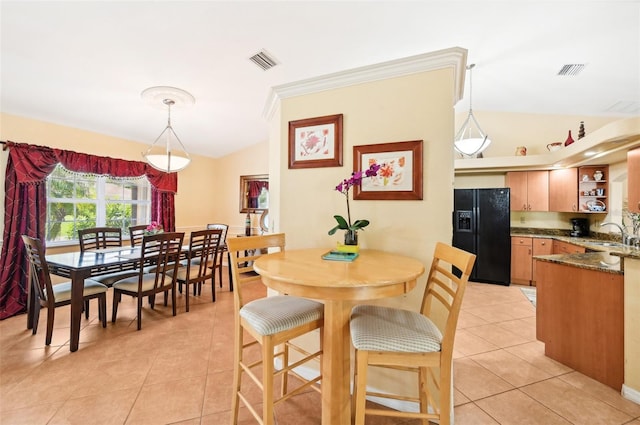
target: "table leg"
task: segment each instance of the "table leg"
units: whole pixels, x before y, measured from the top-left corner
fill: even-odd
[[[80,329],[84,304],[83,299],[84,280],[89,277],[90,273],[86,270],[78,271],[71,271],[70,275],[72,284],[71,298],[70,339],[70,351],[74,352],[78,350]]]
[[[349,320],[352,304],[347,301],[325,301],[322,370],[322,425],[349,425],[351,420],[350,405],[350,343]]]

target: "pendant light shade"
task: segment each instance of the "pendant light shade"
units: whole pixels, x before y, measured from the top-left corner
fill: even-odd
[[[192,95],[180,89],[162,86],[160,87],[153,87],[143,91],[142,95],[143,99],[152,102],[161,100],[162,104],[166,105],[168,112],[167,126],[165,128],[143,155],[146,161],[154,168],[168,173],[180,171],[190,164],[191,159],[184,146],[175,132],[171,124],[171,108],[178,103],[192,105],[195,101]]]
[[[490,145],[491,141],[481,128],[472,112],[472,70],[476,64],[470,64],[467,68],[469,71],[469,114],[456,135],[454,141],[454,149],[464,157],[475,157],[480,154]]]

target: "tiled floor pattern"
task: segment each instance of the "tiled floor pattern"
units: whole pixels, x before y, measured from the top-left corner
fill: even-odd
[[[212,303],[209,286],[200,297],[192,298],[191,311],[185,314],[183,297],[179,296],[177,317],[171,317],[171,308],[157,302],[155,312],[145,306],[142,331],[135,331],[135,300],[125,297],[119,309],[117,322],[104,329],[97,323],[97,306],[93,303],[91,319],[82,321],[81,346],[77,353],[68,352],[69,307],[57,308],[52,346],[44,347],[46,317],[43,313],[38,334],[34,336],[26,328],[26,317],[21,315],[0,322],[0,424],[151,424],[216,425],[229,423],[232,370],[232,297],[225,280],[224,289],[217,289],[217,302]],[[461,312],[455,350],[455,424],[640,424],[640,406],[622,398],[617,392],[545,357],[542,343],[535,341],[535,309],[518,288],[479,284],[469,284]],[[311,391],[278,406],[276,410],[278,425],[303,425],[320,424],[319,394]],[[397,424],[414,425],[417,421],[371,418],[367,425]],[[241,424],[254,423],[243,410]],[[265,292],[261,286],[252,297],[263,296]]]

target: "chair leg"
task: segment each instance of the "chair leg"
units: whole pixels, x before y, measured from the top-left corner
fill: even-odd
[[[103,329],[104,327],[105,329],[107,324],[106,313],[106,293],[102,293],[98,298],[99,308],[99,316],[101,320]]]
[[[89,320],[89,301],[88,299],[84,301],[85,319]]]
[[[189,283],[187,282],[185,282],[186,287],[185,296],[186,312],[189,312]],[[195,295],[196,283],[195,285],[194,283],[194,297]],[[173,301],[173,305],[175,306],[175,301]]]
[[[33,305],[32,311],[31,313],[33,317],[32,318],[32,333],[34,336],[37,332],[38,326],[41,307],[40,300],[36,299]]]
[[[228,268],[229,280],[229,284],[230,292],[233,292],[233,281],[232,276],[231,261],[231,257],[229,252],[227,253],[228,261]],[[220,273],[222,273],[221,270]],[[222,281],[222,279],[219,280]]]
[[[46,340],[45,342],[47,346],[51,344],[54,324],[55,314],[55,307],[52,306],[47,308],[47,327]]]
[[[274,366],[273,362],[274,352],[274,346],[271,338],[268,336],[264,338],[262,346],[262,365],[263,375],[262,379],[263,389],[263,405],[262,407],[263,413],[262,417],[264,425],[274,425],[274,410],[273,405],[274,397],[273,393],[274,383]]]
[[[176,293],[175,288],[174,286],[171,290],[172,302],[172,310],[173,316],[176,316],[177,312],[176,305]],[[188,286],[187,284],[186,292],[188,293]],[[167,294],[165,292],[165,298]]]
[[[357,373],[356,371],[357,380],[355,383],[357,396],[355,404],[355,425],[364,425],[365,419],[366,388],[368,355],[368,352],[359,350],[356,353]]]
[[[137,330],[141,330],[141,322],[142,308],[143,298],[139,296],[137,298],[136,296],[137,302]]]
[[[232,419],[231,423],[234,425],[238,424],[239,402],[239,395],[241,387],[241,382],[242,368],[240,365],[243,360],[243,331],[241,327],[238,323],[239,318],[236,318],[234,328],[235,335],[234,336],[234,362],[233,385],[232,412]]]
[[[441,361],[440,374],[440,402],[439,404],[440,424],[445,425],[449,425],[451,422],[452,396],[452,365],[450,361],[449,362],[445,360],[446,361]]]
[[[428,413],[429,404],[428,397],[428,369],[425,367],[418,367],[418,391],[420,402],[420,412],[426,414]],[[425,419],[421,419],[422,425],[429,425],[429,420]]]
[[[118,306],[119,303],[121,298],[121,294],[118,290],[114,290],[113,300],[112,313],[112,323],[115,323],[116,321]]]

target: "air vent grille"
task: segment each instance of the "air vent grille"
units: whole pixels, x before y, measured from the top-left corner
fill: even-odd
[[[562,76],[575,76],[579,74],[585,67],[587,65],[583,64],[565,64],[558,73],[557,75]]]
[[[278,62],[266,52],[267,51],[262,50],[249,58],[250,60],[263,70],[265,71],[270,69],[278,64]]]

